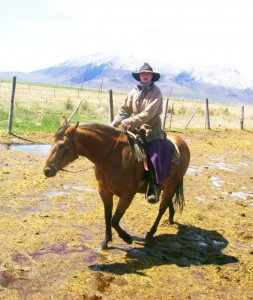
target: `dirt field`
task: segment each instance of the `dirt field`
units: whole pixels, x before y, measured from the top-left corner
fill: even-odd
[[[185,138],[191,150],[191,164],[185,179],[185,191],[186,205],[182,214],[176,212],[175,218],[176,224],[172,226],[166,223],[168,214],[163,218],[151,246],[145,247],[144,239],[156,216],[159,204],[152,205],[147,203],[143,195],[137,195],[121,222],[124,229],[134,236],[134,243],[130,245],[126,244],[113,232],[113,241],[108,251],[98,252],[98,247],[104,236],[104,220],[102,203],[97,192],[91,163],[82,157],[67,168],[70,172],[62,172],[53,178],[46,178],[42,171],[46,155],[1,147],[0,154],[0,288],[0,299],[58,299],[78,300],[83,299],[198,299],[253,299],[253,132],[239,131],[212,131],[177,133]],[[24,138],[45,143],[51,142],[52,136],[29,135]],[[16,137],[9,136],[2,132],[0,136],[0,144],[8,144],[13,139],[26,142]]]

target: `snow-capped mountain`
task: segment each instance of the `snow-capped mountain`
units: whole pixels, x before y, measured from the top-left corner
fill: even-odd
[[[240,72],[234,68],[218,66],[209,66],[207,67],[195,66],[188,70],[194,78],[198,81],[202,81],[211,85],[216,86],[220,85],[229,88],[245,89],[249,88],[253,88],[253,79],[249,79]]]
[[[161,74],[160,80],[157,84],[161,89],[165,96],[169,96],[172,91],[172,96],[188,99],[203,99],[208,98],[212,101],[216,101],[226,103],[238,103],[253,104],[253,80],[246,79],[239,71],[229,67],[205,66],[196,66],[183,70],[178,69],[177,67],[167,62],[161,62],[156,65],[152,62],[150,62],[155,71],[159,70]],[[130,56],[101,52],[95,54],[87,55],[79,58],[73,59],[51,67],[29,73],[20,73],[17,75],[19,80],[27,80],[37,82],[44,82],[56,84],[87,87],[100,89],[103,82],[103,89],[109,89],[127,92],[137,83],[131,75],[132,72],[137,71],[144,61],[137,58],[132,55]],[[13,74],[7,73],[0,73],[0,78],[10,77]]]

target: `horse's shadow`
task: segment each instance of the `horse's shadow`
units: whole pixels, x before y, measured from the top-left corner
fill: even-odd
[[[188,225],[182,225],[177,223],[178,230],[177,234],[164,234],[156,236],[153,239],[149,244],[145,244],[143,239],[138,238],[134,238],[140,245],[140,247],[115,248],[126,252],[126,262],[124,263],[97,264],[88,266],[91,270],[98,271],[109,272],[121,275],[128,273],[134,273],[143,274],[140,270],[148,269],[154,266],[169,264],[175,264],[182,267],[188,267],[192,265],[209,265],[207,264],[221,265],[238,262],[239,260],[235,257],[223,254],[222,251],[228,244],[228,242],[221,234],[216,231],[212,231]]]

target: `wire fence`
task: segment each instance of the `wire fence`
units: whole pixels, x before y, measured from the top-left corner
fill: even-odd
[[[109,91],[49,85],[22,83],[16,83],[13,119],[13,130],[24,130],[49,131],[58,126],[62,115],[70,116],[73,111],[81,99],[83,99],[82,104],[73,118],[71,122],[101,122],[107,124],[110,122],[111,114],[109,101],[110,95]],[[202,129],[206,127],[206,99],[198,100],[177,99],[170,96],[167,107],[165,125],[165,130],[192,129]],[[209,120],[211,129],[241,129],[241,119],[242,105],[228,105],[212,102],[209,98]],[[0,84],[0,129],[3,130],[7,129],[10,110],[12,89],[12,82],[2,82]],[[253,128],[253,106],[243,106],[244,113],[243,128],[249,130]],[[113,107],[113,113],[116,114],[126,97],[127,93],[112,91]]]

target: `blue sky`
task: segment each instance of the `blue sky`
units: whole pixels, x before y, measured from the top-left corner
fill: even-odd
[[[198,0],[182,0],[172,1],[158,0],[154,1],[132,0],[125,1],[113,0],[94,0],[90,1],[80,0],[7,0],[0,3],[0,23],[1,27],[0,46],[0,71],[22,71],[27,72],[58,64],[64,61],[97,52],[104,51],[129,54],[142,58],[153,66],[164,61],[176,65],[181,68],[188,67],[194,64],[205,65],[221,65],[234,67],[252,79],[253,33],[253,11],[251,7],[251,0],[214,0],[210,1]]]

